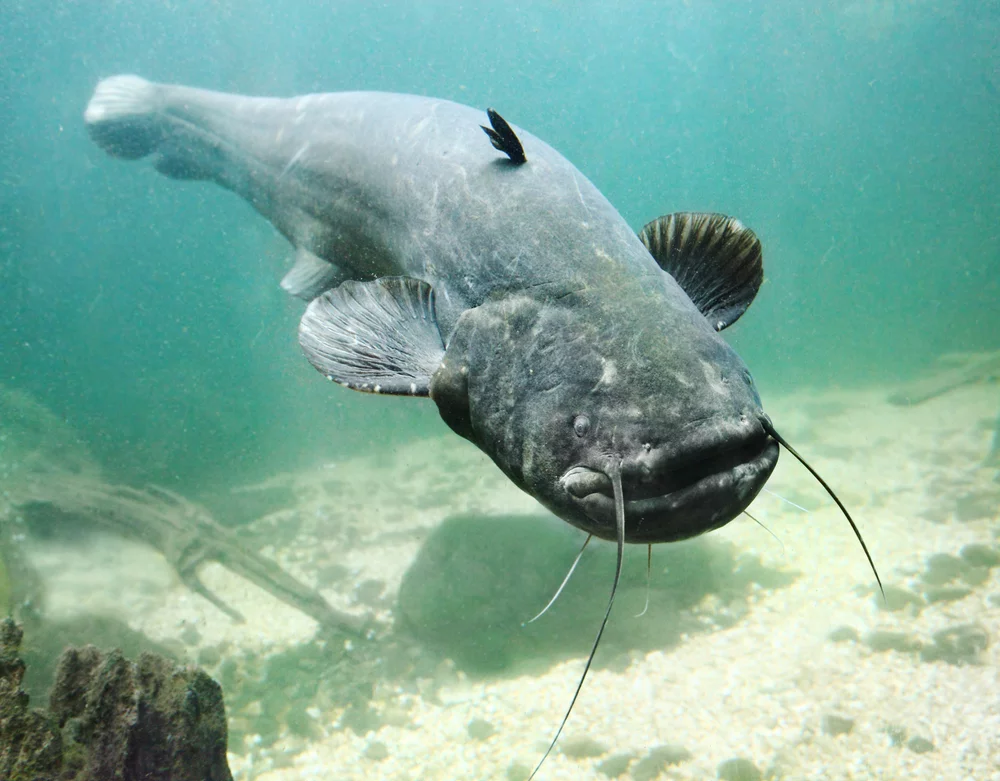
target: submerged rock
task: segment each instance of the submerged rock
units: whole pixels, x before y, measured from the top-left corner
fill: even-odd
[[[732,758],[721,763],[717,769],[717,778],[723,781],[760,781],[762,777],[761,771],[757,768],[753,762],[745,758]]]
[[[964,546],[960,551],[960,556],[972,566],[990,568],[1000,566],[1000,550],[992,546],[983,544],[969,544]]]
[[[878,610],[886,610],[892,612],[900,611],[911,605],[915,607],[917,611],[925,607],[924,599],[918,594],[908,589],[890,584],[885,586],[884,595],[877,593],[872,597]]]
[[[29,708],[29,697],[19,688],[26,667],[17,654],[23,636],[20,628],[9,619],[0,624],[0,779],[54,779],[59,777],[62,766],[63,746],[60,732],[50,717],[42,711]]]
[[[496,733],[496,728],[490,722],[483,719],[475,718],[467,725],[467,732],[470,738],[474,740],[481,741],[488,739]]]
[[[852,641],[856,642],[861,638],[857,630],[849,626],[840,626],[831,631],[828,635],[829,640],[839,643]]]
[[[936,750],[933,742],[926,738],[921,736],[914,736],[908,740],[906,744],[907,748],[916,753],[926,753]]]
[[[933,636],[933,644],[925,646],[920,653],[921,660],[926,662],[941,661],[956,665],[963,664],[975,664],[978,660],[979,654],[989,646],[989,635],[982,625],[975,623],[954,626],[937,632]]]
[[[609,778],[617,778],[625,774],[628,770],[630,765],[634,760],[636,756],[633,752],[624,752],[615,754],[608,758],[596,764],[596,770],[603,775]]]
[[[919,651],[923,645],[920,640],[909,634],[901,632],[880,629],[876,629],[866,634],[863,642],[876,652],[896,651],[906,653]]]
[[[692,757],[691,752],[680,746],[667,744],[654,748],[644,757],[636,762],[631,769],[631,777],[637,781],[651,781],[659,776],[668,766],[683,763]]]
[[[822,731],[826,734],[832,736],[836,736],[848,734],[852,732],[855,723],[854,719],[836,714],[828,714],[823,715],[821,723]]]
[[[951,602],[963,599],[971,594],[972,590],[965,586],[928,586],[924,592],[925,597],[928,603],[932,604],[942,602]]]
[[[925,570],[920,577],[923,582],[932,585],[943,585],[960,577],[969,565],[959,557],[949,554],[939,553],[928,557]]]
[[[19,688],[25,665],[17,656],[22,632],[9,618],[0,625],[0,777],[13,780],[71,778],[86,781],[113,779],[120,781],[233,781],[226,759],[226,717],[220,686],[200,670],[175,666],[170,660],[144,652],[136,663],[127,660],[118,652],[103,654],[92,646],[66,650],[59,663],[48,712],[28,709],[29,696]]]
[[[562,741],[559,747],[561,753],[570,758],[579,760],[589,758],[594,758],[602,756],[608,753],[609,747],[602,742],[589,736],[582,735],[568,738]]]

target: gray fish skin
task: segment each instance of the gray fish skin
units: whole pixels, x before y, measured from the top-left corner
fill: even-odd
[[[493,149],[480,128],[486,113],[444,100],[384,93],[346,92],[285,99],[242,97],[118,76],[101,82],[84,115],[91,137],[111,155],[131,160],[153,154],[157,169],[173,178],[210,180],[241,195],[299,248],[337,266],[337,281],[405,277],[427,282],[434,290],[434,314],[446,351],[425,387],[451,428],[483,449],[515,483],[569,523],[604,539],[615,539],[615,521],[608,469],[619,462],[624,490],[627,542],[662,542],[686,538],[722,526],[746,508],[767,481],[777,461],[777,444],[763,431],[761,403],[746,366],[601,193],[557,151],[513,124],[528,162],[517,166]]]

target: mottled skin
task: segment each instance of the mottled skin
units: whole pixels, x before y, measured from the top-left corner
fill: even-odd
[[[602,538],[615,539],[615,518],[608,471],[620,463],[625,502],[627,542],[660,542],[686,538],[723,525],[742,511],[760,490],[777,461],[777,447],[761,426],[762,410],[747,369],[669,274],[663,272],[627,223],[597,189],[559,153],[529,133],[515,127],[528,161],[519,167],[494,150],[480,128],[486,113],[443,100],[383,93],[339,93],[287,99],[252,98],[142,82],[128,117],[97,91],[86,116],[93,138],[113,155],[132,158],[154,153],[158,169],[172,177],[209,179],[242,195],[293,243],[338,266],[344,280],[403,275],[427,281],[435,290],[437,322],[448,350],[428,389],[450,427],[482,448],[514,482],[567,521]]]

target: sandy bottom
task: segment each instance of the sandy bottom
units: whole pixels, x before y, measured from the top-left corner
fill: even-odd
[[[790,586],[751,593],[748,612],[729,628],[692,635],[671,649],[634,654],[629,665],[592,671],[560,744],[579,746],[584,736],[598,743],[591,756],[553,751],[537,779],[608,779],[608,757],[629,752],[636,758],[620,778],[712,779],[723,761],[742,756],[768,777],[788,779],[1000,779],[1000,566],[982,574],[974,585],[919,609],[885,610],[872,595],[873,579],[856,539],[832,502],[794,460],[784,453],[768,488],[809,510],[803,511],[764,493],[750,510],[774,535],[743,517],[715,534],[777,568],[801,573]],[[911,409],[890,406],[885,391],[801,393],[768,404],[777,427],[834,486],[857,520],[885,583],[921,592],[930,555],[957,554],[966,544],[1000,545],[1000,487],[993,470],[982,469],[998,407],[997,388],[973,385]],[[237,779],[516,779],[535,766],[565,711],[584,662],[575,658],[535,675],[474,680],[453,673],[424,697],[420,686],[389,684],[378,695],[398,712],[366,735],[338,726],[344,708],[309,708],[313,738],[284,734],[267,746],[251,732],[232,748],[230,763]],[[390,626],[399,583],[428,532],[453,512],[536,512],[535,502],[518,491],[471,445],[450,437],[398,448],[390,457],[324,465],[309,474],[275,476],[295,489],[297,506],[255,522],[257,532],[278,527],[294,515],[301,529],[291,544],[264,550],[343,609],[372,610]],[[182,586],[163,560],[147,548],[97,536],[82,546],[41,545],[34,554],[49,580],[49,610],[56,615],[112,612],[156,640],[183,644],[192,661],[209,646],[226,655],[276,653],[312,641],[315,622],[214,564],[203,571],[204,582],[251,619],[236,625]],[[938,631],[969,625],[990,644],[967,652],[958,663],[925,660],[915,652],[873,650],[867,633],[889,629],[928,645]],[[642,759],[663,744],[684,748],[691,756],[656,773]],[[384,594],[369,606],[357,601],[357,585],[368,580],[384,582]],[[468,728],[475,719],[489,721],[494,733],[476,740]],[[854,628],[859,639],[830,640],[831,631]],[[849,731],[839,735],[830,715],[854,721]]]

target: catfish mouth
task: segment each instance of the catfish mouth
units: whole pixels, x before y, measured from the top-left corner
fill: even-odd
[[[761,432],[750,439],[707,453],[689,454],[662,465],[649,475],[649,469],[623,462],[622,477],[626,523],[626,542],[668,542],[687,538],[722,526],[745,509],[761,489],[778,461],[778,442]],[[560,479],[560,484],[590,522],[581,523],[581,528],[605,539],[614,539],[614,500],[611,480],[604,472],[579,465],[568,469]]]

